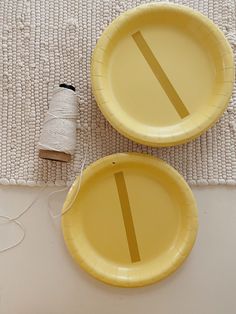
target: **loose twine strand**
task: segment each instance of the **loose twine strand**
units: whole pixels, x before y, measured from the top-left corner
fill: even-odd
[[[22,234],[19,240],[12,244],[3,248],[0,248],[0,253],[2,253],[14,248],[20,245],[24,240],[26,236],[26,231],[24,225],[18,220],[24,215],[25,215],[38,200],[40,197],[42,193],[47,187],[48,186],[45,186],[41,188],[39,192],[36,196],[25,209],[16,216],[14,217],[10,217],[6,215],[0,215],[0,216],[4,221],[0,222],[0,225],[13,223],[19,227],[19,228],[22,232]],[[80,171],[79,176],[78,186],[74,195],[74,196],[67,206],[62,210],[59,213],[55,214],[53,212],[53,208],[51,204],[51,200],[53,196],[57,195],[57,194],[68,190],[68,187],[55,191],[54,191],[49,194],[47,199],[48,211],[52,219],[55,219],[62,216],[66,213],[71,209],[72,205],[77,197],[80,190],[81,185],[82,181],[83,173],[87,157],[87,154],[88,146],[85,152],[85,156],[82,162]]]

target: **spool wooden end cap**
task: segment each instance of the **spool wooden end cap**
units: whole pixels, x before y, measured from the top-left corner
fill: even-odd
[[[39,150],[39,157],[43,159],[53,160],[57,161],[68,162],[71,160],[71,155],[66,153],[62,152],[47,150]]]

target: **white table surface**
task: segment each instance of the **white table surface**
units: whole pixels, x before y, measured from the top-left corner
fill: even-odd
[[[143,288],[130,289],[116,288],[104,284],[92,278],[75,264],[66,250],[58,225],[58,221],[52,221],[47,208],[47,195],[54,189],[48,188],[44,191],[42,196],[34,205],[20,220],[26,228],[26,238],[21,245],[7,252],[0,254],[0,314],[127,314],[232,314],[236,313],[236,187],[219,187],[202,187],[193,189],[198,202],[200,227],[196,244],[190,256],[181,268],[168,278],[157,284]],[[12,216],[20,212],[35,196],[39,192],[38,188],[14,187],[0,187],[0,214],[4,213]],[[14,232],[14,226],[8,226],[7,230],[0,227],[0,244],[2,248],[6,239],[6,232]],[[62,196],[55,204],[59,208],[62,201]]]

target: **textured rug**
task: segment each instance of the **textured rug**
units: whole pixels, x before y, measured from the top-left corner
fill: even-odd
[[[85,152],[88,146],[87,164],[103,156],[117,152],[131,151],[148,152],[165,160],[177,169],[186,179],[191,184],[236,184],[236,88],[226,113],[216,125],[206,133],[194,141],[178,147],[155,149],[136,144],[117,133],[105,120],[97,107],[91,92],[90,71],[91,54],[97,40],[106,26],[123,11],[149,1],[129,0],[124,1],[112,0],[18,0],[0,0],[0,7],[0,184],[10,184],[41,185],[46,183],[60,185],[69,184],[79,172]],[[38,157],[37,145],[44,117],[53,88],[62,82],[70,83],[76,86],[79,104],[79,112],[76,153],[72,162],[68,164],[57,162],[41,160]],[[236,7],[235,0],[185,0],[172,2],[186,5],[202,12],[217,24],[229,40],[236,55]]]

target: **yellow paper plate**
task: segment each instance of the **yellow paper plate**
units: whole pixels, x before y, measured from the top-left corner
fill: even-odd
[[[232,91],[234,77],[233,56],[230,46],[223,34],[211,21],[200,13],[186,7],[172,4],[149,4],[127,11],[115,20],[104,32],[98,42],[93,54],[91,70],[92,84],[94,95],[101,110],[110,123],[121,133],[134,141],[153,146],[165,146],[183,143],[198,136],[215,123],[222,114],[226,107]]]
[[[62,223],[64,238],[69,251],[73,257],[85,270],[98,279],[113,285],[128,287],[133,287],[147,285],[162,279],[177,269],[183,262],[190,252],[195,240],[198,226],[196,204],[191,191],[187,184],[177,171],[163,161],[148,155],[131,153],[124,153],[109,156],[99,160],[90,166],[84,171],[79,193],[77,194],[79,178],[74,183],[66,199],[63,210]],[[69,210],[65,211],[70,206]]]

